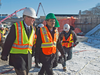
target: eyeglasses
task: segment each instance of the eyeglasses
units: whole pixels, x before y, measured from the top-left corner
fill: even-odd
[[[35,19],[29,16],[26,17],[30,18]]]
[[[55,22],[55,20],[49,20],[49,22]]]

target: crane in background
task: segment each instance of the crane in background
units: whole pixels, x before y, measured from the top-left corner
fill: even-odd
[[[22,10],[26,9],[26,7],[18,10],[17,10],[13,13],[0,21],[0,24],[5,20],[9,18],[14,15],[16,15],[16,13]]]
[[[46,16],[44,9],[40,1],[37,11],[36,16],[38,15],[40,4],[42,8],[45,16]]]
[[[14,15],[16,15],[16,13],[22,10],[26,9],[26,7],[18,10],[17,10],[13,13],[8,16],[0,21],[0,24],[5,20],[13,16]],[[37,10],[36,17],[38,14],[40,5],[41,5],[45,16],[45,12],[41,3],[40,2]],[[2,0],[0,0],[0,1],[1,1]]]

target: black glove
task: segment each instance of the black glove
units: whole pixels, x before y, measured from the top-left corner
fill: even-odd
[[[1,56],[1,60],[6,61],[8,60],[7,56]]]
[[[73,44],[75,45],[72,47],[74,47],[80,42],[77,42]]]
[[[59,56],[58,63],[62,63],[61,64],[65,61],[64,60],[63,56]]]

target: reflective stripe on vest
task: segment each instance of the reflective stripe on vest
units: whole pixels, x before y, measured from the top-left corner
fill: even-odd
[[[42,51],[45,55],[49,55],[53,53],[55,54],[56,52],[56,44],[58,37],[58,31],[56,30],[54,34],[54,40],[51,35],[51,34],[46,26],[45,26],[41,28],[40,29],[40,30],[42,42],[41,46],[42,50]]]
[[[42,27],[44,28],[41,28],[42,32],[44,35],[45,42],[49,42],[49,39],[46,37],[48,37],[47,33],[46,28]]]
[[[27,49],[28,48],[32,49],[32,46],[26,45],[22,46],[24,45],[17,45],[13,44],[13,47],[25,49],[26,48]]]
[[[41,44],[41,48],[48,48],[49,47],[56,46],[56,42],[54,43],[43,43]]]
[[[65,36],[63,36],[62,45],[63,46],[65,46],[67,48],[71,47],[73,42],[73,35],[71,33],[67,40],[66,41]],[[64,42],[63,43],[63,41],[64,41]]]
[[[34,35],[35,31],[34,33],[34,29],[32,26],[32,31],[30,36],[28,40],[28,37],[25,30],[23,23],[23,21],[18,22],[20,23],[14,23],[16,32],[16,38],[12,46],[10,53],[15,54],[28,54],[28,50],[32,55],[32,49],[34,38],[35,38]]]
[[[0,33],[3,33],[2,29],[1,31],[0,29]]]
[[[2,37],[5,37],[4,33],[5,35],[5,28],[4,30],[0,30],[0,33],[2,33]]]

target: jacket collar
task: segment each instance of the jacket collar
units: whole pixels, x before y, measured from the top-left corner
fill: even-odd
[[[54,27],[53,26],[53,31],[50,30],[48,25],[46,25],[46,26],[50,32],[52,32],[56,33],[54,32],[56,28]]]

